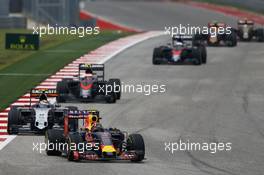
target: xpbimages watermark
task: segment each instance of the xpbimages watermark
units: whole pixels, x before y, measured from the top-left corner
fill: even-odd
[[[100,28],[98,27],[75,27],[57,26],[59,25],[52,26],[48,24],[49,25],[45,26],[33,27],[33,34],[39,34],[40,38],[41,37],[44,35],[76,35],[79,37],[83,37],[87,35],[96,35],[100,34]]]
[[[206,26],[201,27],[199,26],[192,26],[189,24],[185,25],[179,24],[179,26],[173,26],[165,27],[164,29],[164,33],[167,35],[173,36],[176,35],[187,35],[202,34],[207,35],[209,34],[214,37],[218,35],[226,34],[228,35],[232,33],[232,28],[227,26],[210,27]]]
[[[221,151],[231,151],[232,149],[232,143],[230,142],[225,143],[223,142],[217,142],[219,143],[213,142],[210,143],[206,142],[190,142],[189,140],[185,141],[184,141],[180,139],[178,142],[165,142],[164,145],[165,151],[169,152],[172,154],[173,154],[178,151],[204,151],[214,154]]]
[[[65,143],[53,143],[48,141],[47,143],[41,142],[36,142],[38,143],[33,142],[33,151],[37,152],[42,153],[46,151],[60,151],[60,152],[64,150],[65,151],[72,150],[80,152],[78,153],[83,153],[86,151],[98,151],[100,148],[100,144],[98,143],[81,143],[75,144],[77,143],[69,143],[71,144]]]
[[[146,83],[136,84],[126,84],[123,82],[122,81],[120,85],[115,83],[111,84],[113,85],[107,84],[105,84],[99,85],[99,93],[106,93],[104,94],[109,95],[113,92],[115,92],[116,93],[121,91],[123,93],[139,93],[148,96],[154,94],[161,93],[165,93],[166,91],[166,85],[162,84],[150,84]]]

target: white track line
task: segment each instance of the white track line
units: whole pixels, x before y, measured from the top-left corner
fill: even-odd
[[[6,138],[6,140],[0,144],[0,150],[1,150],[13,140],[16,136],[12,135],[8,135]]]

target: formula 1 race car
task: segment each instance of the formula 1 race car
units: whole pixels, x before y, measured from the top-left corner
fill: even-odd
[[[154,49],[152,61],[154,65],[161,64],[186,65],[198,65],[205,64],[207,61],[207,53],[206,49],[204,45],[199,43],[193,44],[193,38],[194,37],[190,36],[177,35],[172,37],[172,44],[168,44],[167,46],[162,46],[155,48]]]
[[[264,29],[262,28],[256,28],[255,30],[255,25],[253,21],[252,20],[244,19],[242,20],[238,20],[238,26],[236,30],[236,33],[238,37],[241,41],[250,41],[254,40],[260,42],[264,42]]]
[[[208,23],[208,29],[209,33],[207,34],[198,33],[194,35],[194,42],[197,43],[201,42],[206,45],[209,46],[224,46],[233,47],[237,45],[237,38],[236,33],[234,29],[230,27],[226,27],[228,26],[224,23],[214,22],[210,22],[212,23]],[[229,32],[227,29],[229,28]]]
[[[80,64],[79,69],[78,76],[71,78],[65,78],[61,81],[57,83],[56,89],[58,94],[57,101],[60,102],[65,102],[68,100],[72,100],[89,101],[102,98],[108,103],[114,103],[121,98],[121,83],[120,79],[111,79],[108,81],[104,80],[104,64]]]
[[[115,128],[103,128],[100,122],[101,119],[99,115],[99,111],[95,110],[77,110],[73,111],[69,111],[67,116],[64,119],[64,128],[55,128],[47,130],[45,135],[46,151],[47,155],[56,155],[58,156],[63,155],[67,157],[69,161],[90,160],[129,160],[135,162],[139,162],[143,160],[145,156],[145,146],[143,138],[140,134],[132,134],[128,135],[127,133]],[[77,122],[70,122],[76,125],[69,125],[69,122],[73,120]]]
[[[12,106],[8,114],[8,128],[7,130],[9,134],[28,133],[44,134],[45,130],[49,128],[53,128],[55,126],[63,125],[63,120],[66,110],[78,109],[74,107],[61,108],[58,104],[57,105],[55,100],[52,102],[48,100],[48,97],[56,97],[56,90],[52,89],[32,89],[30,93],[30,102],[29,106]],[[36,98],[36,97],[40,98],[38,103],[32,105],[32,98]]]

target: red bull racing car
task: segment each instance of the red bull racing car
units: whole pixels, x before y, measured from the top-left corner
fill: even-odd
[[[64,119],[64,128],[55,128],[47,130],[45,137],[45,141],[47,146],[46,151],[47,155],[62,155],[66,156],[69,161],[90,160],[129,160],[135,162],[139,162],[143,160],[145,156],[145,146],[143,138],[140,134],[132,134],[128,135],[127,133],[115,128],[103,128],[100,122],[101,119],[99,115],[99,111],[93,110],[76,110],[72,111],[69,111],[67,116]]]
[[[154,65],[162,64],[183,65],[198,65],[205,64],[207,61],[207,53],[206,49],[204,45],[200,43],[193,43],[193,38],[194,37],[190,36],[177,35],[172,37],[172,44],[169,44],[165,46],[161,46],[156,48],[154,48],[152,61]]]
[[[225,23],[217,22],[213,21],[215,22],[208,23],[208,34],[204,34],[200,33],[201,34],[195,34],[194,38],[194,42],[197,43],[201,42],[206,45],[209,46],[224,46],[233,47],[237,45],[237,38],[235,30],[232,28],[227,26]]]
[[[57,83],[56,89],[58,94],[57,101],[60,102],[65,102],[71,100],[90,101],[103,99],[108,103],[114,103],[121,98],[121,83],[120,79],[110,79],[107,82],[104,78],[104,64],[80,64],[79,69],[78,76],[71,78],[65,78],[61,81]]]

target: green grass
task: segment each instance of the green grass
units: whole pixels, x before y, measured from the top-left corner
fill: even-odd
[[[99,35],[95,36],[90,35],[83,38],[80,38],[76,36],[68,36],[59,35],[45,36],[41,38],[41,49],[38,51],[24,51],[4,50],[4,34],[8,31],[0,30],[0,41],[1,45],[0,56],[0,110],[5,109],[9,104],[13,102],[19,97],[27,92],[30,88],[34,87],[42,81],[60,69],[77,58],[93,50],[106,43],[127,35],[132,33],[118,33],[110,31],[105,32],[101,32]],[[25,75],[21,76],[15,75],[3,75],[6,74],[40,74],[33,76]],[[29,32],[27,31],[20,31],[14,30],[13,32]]]
[[[264,14],[264,13],[263,9],[262,11],[260,10],[256,10],[256,9],[241,5],[237,3],[227,2],[220,2],[217,0],[195,0],[193,1],[202,2],[209,3],[225,6],[234,7],[242,10],[249,11],[257,13]]]

